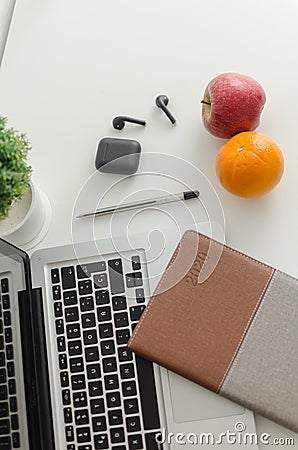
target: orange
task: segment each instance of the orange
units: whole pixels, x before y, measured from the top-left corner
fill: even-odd
[[[216,172],[220,182],[226,190],[235,195],[248,198],[261,196],[271,191],[279,182],[283,174],[284,168],[284,160],[283,155],[279,147],[272,139],[267,136],[257,132],[242,132],[234,136],[220,148],[216,161]]]

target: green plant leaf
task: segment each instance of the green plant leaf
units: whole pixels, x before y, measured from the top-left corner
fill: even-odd
[[[14,129],[7,127],[7,119],[0,115],[0,220],[5,219],[8,215],[12,202],[20,200],[28,188],[32,170],[30,166],[27,162],[27,155],[31,148],[30,144],[25,134],[21,133]]]

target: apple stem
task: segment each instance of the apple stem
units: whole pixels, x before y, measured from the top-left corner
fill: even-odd
[[[211,103],[203,100],[201,102],[202,104],[211,105]]]

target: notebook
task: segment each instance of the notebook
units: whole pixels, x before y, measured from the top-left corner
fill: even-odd
[[[218,394],[242,405],[294,431],[298,432],[298,301],[298,281],[293,277],[194,231],[187,231],[175,251],[161,279],[128,344],[129,349],[185,377]],[[215,265],[210,251],[211,247],[217,248],[218,260]]]

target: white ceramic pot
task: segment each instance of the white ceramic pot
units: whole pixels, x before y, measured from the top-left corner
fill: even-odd
[[[30,188],[24,195],[19,202],[15,203],[11,208],[8,218],[0,221],[0,237],[2,237],[8,241],[26,250],[32,248],[40,242],[46,235],[48,231],[51,219],[51,207],[48,199],[42,191],[31,181],[30,184]]]

